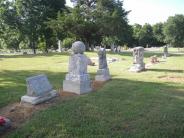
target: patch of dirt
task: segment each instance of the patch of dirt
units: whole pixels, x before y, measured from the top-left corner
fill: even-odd
[[[159,76],[158,78],[162,80],[165,80],[175,82],[184,82],[184,77],[176,76]]]
[[[74,93],[65,92],[61,89],[59,89],[58,92],[59,93],[57,97],[45,102],[41,104],[35,105],[35,106],[30,104],[22,103],[16,103],[8,105],[0,109],[0,115],[10,119],[12,123],[11,128],[10,128],[4,132],[6,133],[0,134],[0,138],[2,137],[6,137],[7,134],[20,127],[28,120],[32,117],[33,113],[40,111],[57,104],[62,100],[67,100],[73,98],[71,97],[80,96]],[[101,88],[105,83],[106,82],[93,81],[92,84],[93,91],[95,91]]]
[[[92,84],[92,89],[95,91],[103,87],[103,86],[106,82],[97,81],[93,81]]]

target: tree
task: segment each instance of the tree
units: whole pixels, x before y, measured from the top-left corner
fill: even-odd
[[[135,24],[131,27],[133,27],[133,33],[134,43],[135,45],[139,45],[139,40],[140,34],[142,27],[140,24]]]
[[[145,46],[147,46],[155,44],[155,40],[152,27],[150,24],[145,24],[141,29],[139,36],[139,44]]]
[[[49,38],[51,38],[50,34],[52,34],[52,31],[47,28],[46,27],[45,22],[48,21],[49,18],[53,19],[56,18],[57,14],[58,11],[62,12],[65,7],[65,1],[61,0],[20,0],[16,0],[16,8],[18,15],[21,19],[21,23],[22,29],[21,27],[21,32],[28,37],[30,45],[30,46],[33,50],[35,54],[39,37],[43,37],[43,35],[45,40],[46,38],[46,45],[45,49],[47,53],[47,49],[49,42]]]
[[[3,40],[3,43],[1,47],[6,48],[14,49],[18,50],[19,49],[19,45],[23,38],[21,32],[19,31],[20,25],[20,19],[16,12],[16,9],[14,3],[10,1],[6,0],[1,0],[0,3],[0,37],[2,42]]]
[[[127,43],[128,39],[126,39],[130,36],[131,28],[128,24],[127,16],[129,12],[125,11],[125,9],[123,9],[123,2],[118,0],[117,1],[113,0],[99,0],[97,3],[96,13],[96,17],[95,15],[97,21],[96,21],[99,26],[99,33],[103,38],[104,36],[111,37],[117,37],[119,40],[119,44]]]
[[[184,15],[177,15],[169,17],[167,21],[164,26],[165,41],[176,47],[184,47]]]
[[[153,33],[156,40],[156,43],[154,44],[161,46],[159,45],[164,45],[165,44],[164,41],[165,37],[163,33],[163,27],[164,27],[163,23],[158,23],[154,25],[153,26]]]
[[[60,33],[56,31],[60,28],[60,32],[64,31],[63,30],[67,31],[66,36],[71,37],[72,34],[74,36],[79,40],[86,42],[87,50],[90,46],[92,49],[93,45],[100,45],[104,37],[112,38],[113,37],[118,37],[116,38],[120,41],[116,41],[122,43],[127,43],[127,42],[131,35],[131,28],[128,24],[127,16],[128,12],[125,11],[122,7],[122,2],[113,0],[98,0],[100,1],[92,0],[74,0],[72,1],[76,3],[76,6],[72,9],[65,15],[60,14],[60,18],[59,16],[56,21],[52,20],[47,24],[52,28],[54,28],[55,32]],[[57,26],[58,24],[59,22],[59,26]]]

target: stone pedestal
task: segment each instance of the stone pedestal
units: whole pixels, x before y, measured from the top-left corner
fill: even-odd
[[[21,103],[28,103],[34,105],[44,102],[53,98],[57,96],[57,91],[55,90],[53,90],[53,88],[49,81],[48,80],[46,75],[43,74],[41,75],[30,77],[26,79],[27,85],[27,95],[21,97]]]
[[[80,94],[78,95],[88,93],[92,91],[90,78],[89,74],[79,75],[67,74],[65,80],[63,82],[63,91],[64,91],[73,93]]]
[[[97,74],[95,77],[95,80],[98,81],[107,81],[111,79],[110,75],[109,70],[108,68],[104,69],[98,69]]]

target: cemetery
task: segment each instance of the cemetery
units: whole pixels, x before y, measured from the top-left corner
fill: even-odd
[[[161,2],[148,0],[144,1],[126,0],[121,1],[117,0],[45,0],[28,0],[30,1],[20,0],[13,1],[7,0],[2,0],[0,3],[0,138],[94,138],[184,138],[184,45],[184,16],[182,2],[174,1]]]
[[[76,68],[72,67],[76,61],[70,65],[72,58],[69,54],[30,55],[14,56],[1,56],[1,70],[0,75],[2,76],[1,87],[1,91],[9,92],[0,97],[0,112],[11,120],[11,126],[5,134],[5,136],[14,137],[18,136],[23,137],[30,135],[33,137],[60,136],[66,137],[70,136],[75,137],[85,136],[85,137],[104,134],[102,136],[120,136],[124,135],[131,136],[140,137],[144,136],[149,137],[166,137],[174,134],[181,138],[183,132],[181,128],[183,117],[183,97],[184,81],[183,70],[184,66],[182,62],[184,59],[184,55],[176,51],[169,54],[171,55],[166,59],[163,57],[164,51],[162,48],[159,52],[144,52],[144,60],[145,66],[150,63],[150,57],[156,55],[160,62],[157,64],[153,64],[144,70],[138,73],[129,71],[135,59],[133,55],[134,49],[130,52],[124,52],[117,54],[109,52],[104,53],[103,48],[94,53],[82,51],[87,55],[84,57],[87,63],[86,56],[90,57],[99,57],[99,63],[94,66],[87,65],[88,70],[86,70],[83,64],[81,68],[79,63]],[[90,91],[86,90],[86,94],[79,95],[77,86],[70,86],[75,91],[76,89],[76,94],[69,92],[63,92],[71,90],[66,88],[63,90],[68,71],[71,72],[76,69],[83,69],[90,75],[91,87]],[[108,69],[108,74],[106,74],[110,80],[103,83],[99,83],[99,87],[96,90],[92,85],[98,78],[99,70]],[[25,97],[27,88],[27,96],[38,96],[41,102],[36,103]],[[106,56],[110,58],[117,58],[121,60],[107,64]],[[51,99],[47,93],[54,89],[57,91]],[[82,73],[81,70],[76,70],[75,73]],[[82,75],[73,75],[81,79]],[[45,101],[39,96],[43,94]],[[29,104],[24,103],[28,99]],[[104,71],[99,71],[103,74]],[[68,77],[74,79],[73,77]]]

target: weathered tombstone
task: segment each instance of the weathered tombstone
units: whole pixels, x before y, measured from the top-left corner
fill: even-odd
[[[168,50],[168,46],[167,45],[163,47],[163,57],[166,58],[169,56]]]
[[[99,64],[99,69],[97,71],[97,75],[95,76],[95,80],[98,81],[106,81],[110,79],[112,77],[110,77],[108,65],[107,66],[106,52],[105,48],[99,48],[98,50]]]
[[[139,72],[145,70],[145,63],[143,62],[144,56],[144,48],[142,47],[135,47],[133,50],[133,59],[134,57],[133,65],[130,69],[130,71],[135,72]]]
[[[10,127],[11,127],[11,121],[7,118],[0,116],[0,133],[2,133],[7,129]]]
[[[58,40],[58,50],[56,51],[61,52],[62,52],[62,47],[61,40]]]
[[[88,57],[83,54],[85,51],[85,47],[84,43],[80,41],[77,41],[72,44],[72,50],[73,54],[70,56],[69,61],[69,70],[68,75],[67,73],[65,79],[63,82],[63,91],[68,92],[79,94],[83,94],[92,91],[91,85],[90,76],[87,72],[87,67],[89,63],[89,61]]]
[[[56,90],[53,90],[53,88],[51,84],[50,84],[46,75],[43,74],[41,75],[30,77],[26,79],[27,87],[27,95],[21,97],[21,101],[22,103],[26,102],[24,103],[29,103],[35,105],[43,102],[53,98],[57,96],[57,94]]]

